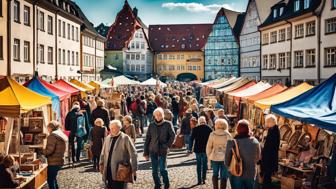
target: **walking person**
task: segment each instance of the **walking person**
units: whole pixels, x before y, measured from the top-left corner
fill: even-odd
[[[227,143],[228,140],[233,139],[228,131],[228,124],[226,120],[224,119],[217,119],[215,122],[215,131],[212,132],[209,137],[206,149],[207,156],[211,164],[213,171],[213,175],[212,180],[214,189],[218,189],[218,179],[220,179],[220,189],[225,189],[226,187],[227,181],[229,174],[228,175],[228,170],[224,163]]]
[[[232,189],[253,189],[255,185],[257,176],[257,163],[260,157],[260,145],[257,139],[251,135],[249,124],[248,120],[240,120],[237,125],[237,129],[236,130],[237,134],[233,140],[228,141],[226,150],[225,161],[226,166],[229,166],[232,158],[232,150],[236,150],[235,143],[237,145],[242,162],[243,166],[243,172],[240,177],[231,175],[230,181]]]
[[[160,168],[160,173],[163,178],[164,185],[165,189],[169,189],[170,185],[167,168],[167,164],[166,160],[169,149],[174,142],[175,138],[175,134],[172,123],[169,121],[164,120],[164,111],[162,108],[158,108],[153,113],[154,117],[154,121],[149,125],[148,130],[146,136],[144,147],[144,156],[147,161],[151,158],[152,170],[152,174],[155,185],[155,189],[160,189],[161,185],[159,174],[159,170]]]
[[[56,121],[51,121],[47,126],[49,134],[47,141],[46,148],[42,150],[42,154],[46,156],[48,164],[47,171],[47,180],[49,188],[50,189],[58,189],[59,187],[57,183],[57,175],[59,171],[64,164],[64,155],[66,147],[66,142],[68,141],[68,137],[64,134],[59,123]]]
[[[171,107],[172,111],[173,115],[174,115],[173,122],[173,126],[176,127],[177,127],[177,124],[179,112],[179,105],[178,98],[180,97],[176,96],[172,98],[172,104],[171,102],[172,109]]]
[[[191,153],[191,149],[189,144],[191,131],[190,122],[191,117],[192,119],[192,113],[191,109],[187,109],[185,117],[182,120],[181,129],[181,133],[184,137],[185,142],[188,154],[189,153]]]
[[[93,156],[93,166],[94,170],[99,171],[99,162],[103,144],[104,143],[104,139],[107,135],[107,130],[105,126],[104,125],[104,121],[100,118],[99,118],[95,120],[93,130],[92,128],[91,137],[91,149]]]
[[[157,107],[156,103],[154,101],[154,97],[151,95],[149,98],[147,105],[147,113],[146,111],[148,123],[149,125],[153,120],[153,113],[154,111]]]
[[[136,140],[136,132],[135,127],[132,121],[132,117],[128,115],[126,115],[123,119],[123,126],[122,131],[129,136],[134,144],[135,144]]]
[[[92,119],[93,121],[97,119],[97,118],[101,118],[104,122],[105,127],[109,130],[109,126],[110,120],[109,111],[105,108],[105,104],[103,100],[98,100],[97,103],[97,108],[92,111]],[[93,122],[92,124],[94,124]]]
[[[194,152],[196,155],[197,171],[197,175],[198,181],[197,185],[204,184],[205,184],[206,179],[207,167],[207,161],[206,148],[209,136],[213,130],[206,124],[206,120],[203,116],[198,119],[198,126],[194,128],[193,128],[190,140],[190,141],[189,147],[191,150],[194,143]]]
[[[261,175],[263,178],[263,184],[262,188],[267,189],[272,188],[272,180],[271,178],[274,173],[278,170],[278,153],[280,142],[280,132],[279,128],[277,124],[277,119],[275,115],[271,114],[270,114],[266,116],[265,121],[265,126],[267,130],[267,134],[263,148],[261,154],[261,160],[260,165],[261,171]]]
[[[127,165],[131,167],[132,173],[134,177],[136,176],[137,166],[137,153],[134,145],[129,136],[121,132],[122,126],[121,122],[118,120],[113,120],[110,124],[110,131],[111,131],[110,135],[106,137],[103,146],[99,164],[100,168],[99,169],[103,176],[103,180],[105,184],[107,189],[124,189],[128,187],[126,181],[122,181],[117,179],[118,169],[119,165]]]

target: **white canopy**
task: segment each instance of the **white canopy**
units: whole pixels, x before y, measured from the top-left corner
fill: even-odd
[[[241,79],[242,78],[231,77],[231,78],[223,82],[221,82],[210,87],[217,89],[220,88],[222,88],[231,84]]]
[[[120,85],[137,85],[141,83],[138,81],[132,80],[128,78],[123,75],[119,75],[121,76],[114,77],[113,80],[113,87],[116,87]],[[102,83],[106,85],[111,85],[112,79],[107,79],[102,82]]]
[[[159,83],[160,87],[167,87],[167,84],[164,83],[159,80],[153,79],[155,78],[151,78],[141,83],[140,85],[149,86],[156,86],[157,84],[158,81]]]
[[[269,83],[263,82],[262,81],[258,83],[257,84],[250,87],[244,90],[234,93],[229,93],[230,96],[240,97],[244,97],[254,95],[264,91],[265,90],[266,90],[272,86]]]

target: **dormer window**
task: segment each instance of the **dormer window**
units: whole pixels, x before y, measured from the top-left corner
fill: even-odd
[[[277,16],[277,9],[274,9],[273,12],[273,18],[276,18]]]
[[[294,9],[295,11],[299,11],[300,9],[300,0],[296,0],[294,5]]]
[[[332,4],[333,8],[336,8],[336,0],[333,0]]]
[[[284,7],[281,7],[280,10],[279,16],[282,16],[284,9]]]
[[[308,9],[310,5],[310,0],[304,0],[304,9]]]

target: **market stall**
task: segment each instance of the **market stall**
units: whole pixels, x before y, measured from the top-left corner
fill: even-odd
[[[167,84],[166,84],[162,82],[158,79],[151,78],[147,80],[142,82],[141,84],[140,82],[140,85],[145,86],[160,86],[158,87],[163,88],[167,87]]]
[[[73,83],[72,84],[85,90],[86,93],[93,93],[95,92],[95,88],[92,86],[81,82],[75,79],[73,79],[69,81],[71,82],[69,83]]]
[[[46,182],[47,174],[47,166],[45,162],[37,159],[39,149],[43,147],[46,141],[46,124],[50,118],[50,114],[48,115],[49,104],[52,104],[51,98],[36,93],[20,85],[20,84],[8,77],[0,78],[0,122],[1,134],[5,136],[0,138],[5,140],[0,140],[0,152],[4,152],[6,154],[11,154],[19,163],[19,171],[16,177],[22,177],[24,180],[18,188],[30,188],[30,189],[42,187]]]
[[[141,82],[130,79],[123,75],[122,75],[109,79],[104,80],[102,83],[106,85],[110,85],[114,87],[116,87],[124,85],[139,85],[140,83]]]
[[[63,90],[63,91],[67,91],[67,92],[71,93],[71,102],[72,102],[78,99],[79,95],[80,96],[83,98],[87,96],[87,94],[85,92],[86,90],[69,82],[67,82],[61,79],[62,80],[57,80],[57,81],[53,83],[53,85]]]
[[[217,85],[213,85],[210,87],[216,89],[225,87],[230,85],[231,84],[236,82],[242,79],[243,78],[239,78],[233,77],[221,83],[215,84]]]

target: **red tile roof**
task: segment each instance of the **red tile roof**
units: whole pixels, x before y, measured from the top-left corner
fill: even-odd
[[[149,40],[151,48],[155,51],[159,52],[178,51],[199,51],[203,49],[207,41],[207,39],[212,30],[212,24],[180,24],[176,25],[149,25]]]
[[[115,22],[113,23],[109,29],[107,36],[107,42],[106,40],[105,50],[121,50],[126,47],[127,47],[133,36],[136,30],[144,27],[144,25],[140,19],[135,15],[127,1],[125,1],[125,3],[121,11],[117,14]]]

